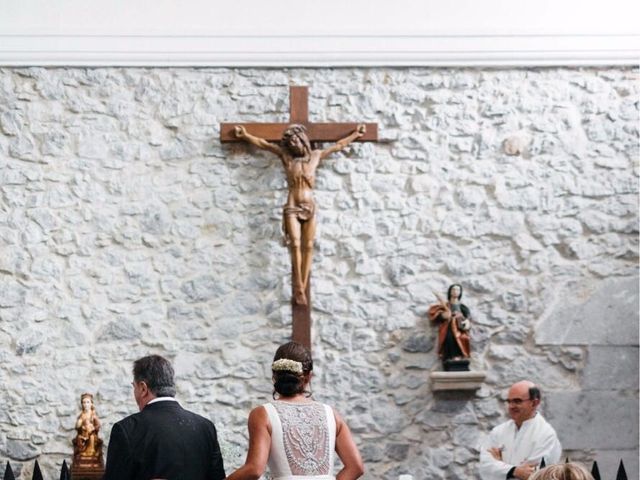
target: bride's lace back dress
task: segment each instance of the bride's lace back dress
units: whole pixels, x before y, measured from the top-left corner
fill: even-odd
[[[336,423],[332,409],[327,405],[317,402],[301,403],[289,403],[281,401],[264,404],[271,424],[272,434],[271,448],[268,463],[272,477],[276,480],[334,480],[333,468],[335,449]]]

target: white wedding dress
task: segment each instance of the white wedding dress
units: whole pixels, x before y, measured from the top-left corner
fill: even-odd
[[[267,412],[271,424],[272,438],[270,453],[268,463],[271,475],[274,480],[334,480],[333,469],[335,454],[336,423],[333,411],[329,406],[318,402],[300,403],[291,403],[280,401],[277,401],[263,405]]]

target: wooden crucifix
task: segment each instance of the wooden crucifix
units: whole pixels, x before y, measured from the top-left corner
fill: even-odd
[[[289,192],[287,202],[283,208],[283,227],[285,231],[285,238],[290,250],[292,269],[292,339],[311,349],[311,323],[310,276],[316,224],[315,215],[315,203],[312,195],[315,184],[315,173],[320,161],[332,153],[341,150],[354,141],[377,141],[377,124],[335,123],[310,123],[308,116],[308,86],[290,86],[290,123],[220,123],[220,142],[232,142],[245,141],[279,156],[285,170]],[[311,142],[336,142],[325,149],[312,149]]]

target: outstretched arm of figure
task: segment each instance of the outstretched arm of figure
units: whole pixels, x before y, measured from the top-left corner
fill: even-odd
[[[277,145],[259,137],[249,134],[246,130],[244,126],[240,125],[235,125],[234,132],[236,137],[245,141],[261,149],[269,151],[281,157],[282,157],[283,153],[281,148]]]
[[[334,411],[334,415],[336,420],[336,439],[335,448],[338,455],[344,466],[336,476],[336,480],[354,480],[360,477],[364,474],[364,466],[360,454],[349,429],[345,421]]]
[[[365,134],[366,130],[366,126],[364,124],[360,124],[355,131],[346,137],[340,140],[333,145],[321,151],[320,155],[320,159],[324,159],[331,154],[342,150],[351,143],[355,140],[361,137]]]
[[[245,464],[226,478],[226,480],[258,480],[264,472],[268,459],[271,443],[271,435],[269,425],[268,415],[264,407],[260,406],[251,411],[248,421],[249,437],[249,447],[246,459]]]

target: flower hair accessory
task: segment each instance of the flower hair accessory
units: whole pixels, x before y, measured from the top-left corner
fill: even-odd
[[[286,371],[291,372],[297,374],[303,374],[303,367],[301,362],[296,361],[289,359],[282,358],[277,360],[273,362],[272,367],[272,371]]]

